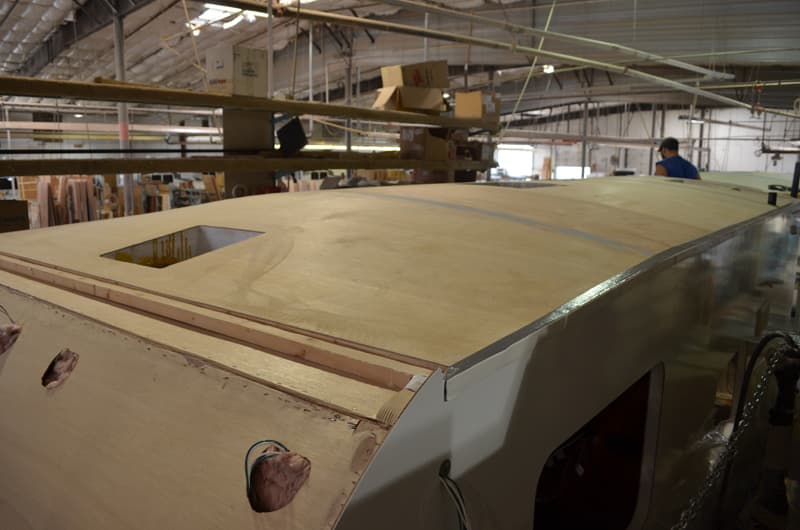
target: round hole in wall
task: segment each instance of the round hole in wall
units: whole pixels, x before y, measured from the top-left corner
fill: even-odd
[[[22,328],[16,324],[10,324],[8,325],[0,326],[0,356],[10,350],[13,345],[20,336]]]
[[[79,359],[79,355],[75,352],[67,348],[63,348],[52,360],[42,376],[42,386],[49,389],[55,388],[63,384],[75,368]]]

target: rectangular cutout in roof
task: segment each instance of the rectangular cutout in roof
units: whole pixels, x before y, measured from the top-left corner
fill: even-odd
[[[168,234],[130,246],[112,251],[102,255],[102,257],[155,268],[164,268],[221,248],[237,243],[262,234],[263,232],[208,226],[201,225]]]

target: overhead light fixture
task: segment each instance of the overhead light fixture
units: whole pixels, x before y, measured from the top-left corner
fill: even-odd
[[[551,74],[554,73],[555,69],[556,68],[552,65],[548,64],[544,65],[543,66],[543,72],[547,74]]]
[[[216,22],[228,17],[232,14],[241,11],[237,10],[232,13],[232,12],[224,10],[212,9],[207,9],[194,20],[197,20],[203,21],[207,23],[211,23]]]
[[[241,22],[244,18],[244,16],[240,14],[233,19],[227,22],[223,23],[222,27],[227,30],[235,26]]]
[[[226,6],[210,3],[205,3],[204,6],[207,10],[224,11],[230,13],[236,13],[241,11],[241,9],[234,7]]]
[[[210,3],[204,4],[205,10],[197,17],[187,23],[187,27],[194,29],[198,29],[202,27],[209,26],[225,29],[229,29],[239,24],[242,20],[246,20],[251,23],[255,21],[256,17],[268,18],[270,16],[265,12],[250,10],[243,10],[239,8]],[[198,34],[193,32],[195,36]]]
[[[752,125],[731,121],[723,121],[706,118],[702,118],[686,115],[679,115],[677,119],[681,120],[688,121],[692,124],[707,124],[726,125],[732,127],[743,128],[765,132],[771,131],[771,127],[768,127]]]
[[[73,116],[76,118],[83,118],[84,116],[83,114],[79,113],[75,113]]]
[[[400,151],[400,146],[374,145],[353,145],[351,148],[352,151],[365,152],[396,152]],[[327,150],[341,152],[347,150],[346,146],[339,144],[309,144],[302,149],[305,151],[322,151]]]
[[[185,23],[186,27],[191,31],[192,35],[197,36],[200,34],[200,27],[204,24],[198,19],[196,19],[191,22],[189,22]]]
[[[247,16],[254,17],[269,18],[269,14],[266,12],[247,10],[249,11],[244,11],[244,14],[247,18]]]
[[[701,124],[705,123],[705,120],[687,115],[679,115],[678,118],[679,120],[688,121],[693,124]]]

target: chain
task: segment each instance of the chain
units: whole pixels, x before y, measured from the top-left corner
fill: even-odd
[[[677,523],[671,527],[671,530],[687,530],[691,522],[698,516],[730,464],[739,452],[739,442],[750,427],[753,416],[758,409],[759,404],[767,392],[770,378],[787,349],[778,349],[767,359],[767,367],[755,388],[752,397],[743,407],[741,417],[730,438],[723,448],[720,456],[712,467],[699,491],[690,499],[687,507],[683,510]]]

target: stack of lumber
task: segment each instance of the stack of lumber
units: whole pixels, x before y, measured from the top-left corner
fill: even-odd
[[[412,180],[405,170],[379,169],[377,170],[357,170],[356,175],[365,179],[382,182],[391,182],[395,181],[400,182],[409,182]]]
[[[17,177],[17,183],[19,191],[19,198],[22,200],[36,200],[37,196],[38,177],[32,176]]]
[[[219,189],[216,177],[211,175],[204,175],[203,180],[204,188],[207,194],[209,201],[216,201],[222,199],[222,195]]]
[[[58,218],[55,211],[55,206],[50,183],[47,179],[43,178],[38,180],[37,189],[37,199],[39,206],[39,226],[43,227],[52,226],[62,223],[57,222]]]
[[[96,207],[94,198],[93,181],[88,177],[82,178],[70,178],[67,183],[67,209],[69,222],[86,222],[97,218]]]
[[[73,175],[71,176],[44,176],[38,178],[36,193],[36,197],[39,207],[39,226],[43,227],[95,220],[98,218],[96,201],[94,189],[93,177]]]
[[[315,191],[319,190],[324,180],[316,179],[315,180],[309,179],[301,179],[297,180],[283,176],[283,184],[288,192]]]

